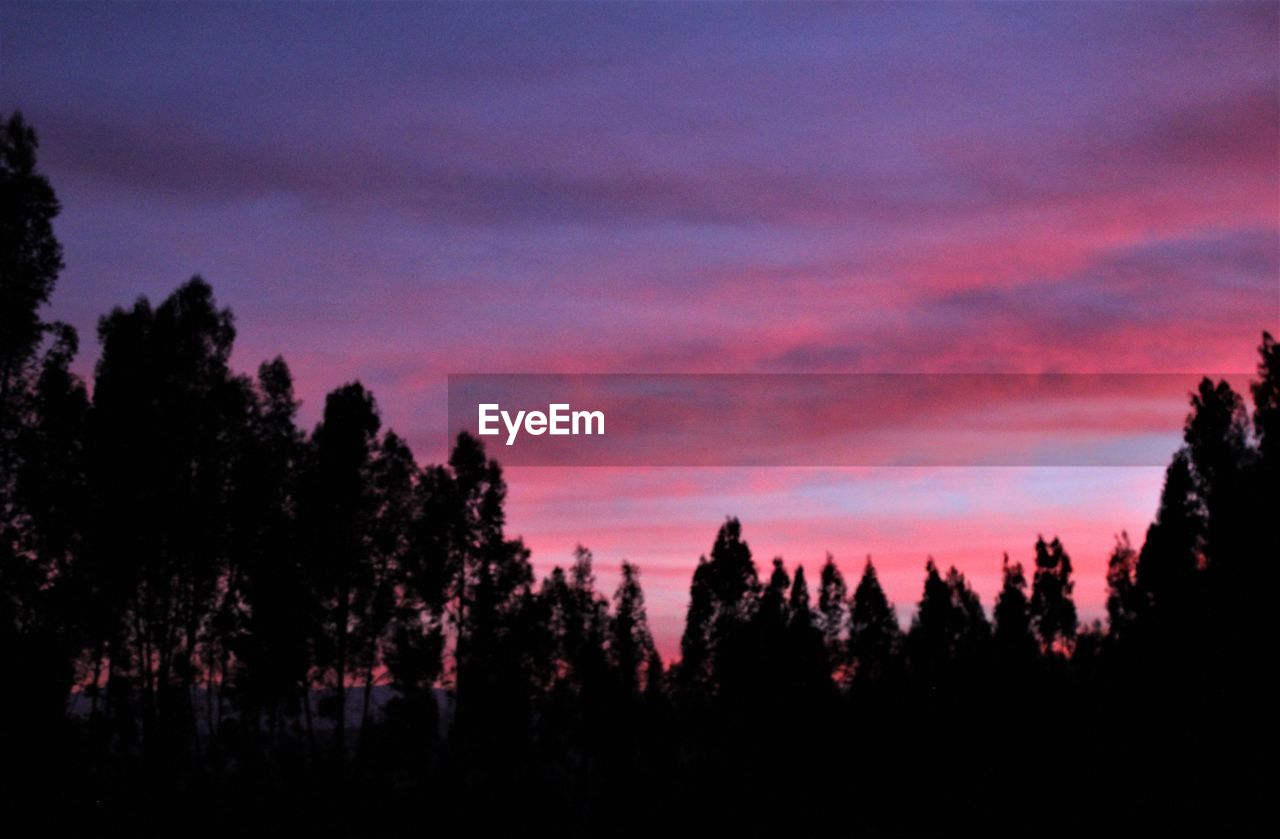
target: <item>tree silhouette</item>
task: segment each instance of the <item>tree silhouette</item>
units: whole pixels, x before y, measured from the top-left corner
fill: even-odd
[[[1270,332],[1264,332],[1259,350],[1260,358],[1257,370],[1258,380],[1250,386],[1254,404],[1253,421],[1254,432],[1258,442],[1258,450],[1262,460],[1272,471],[1276,468],[1277,458],[1280,458],[1280,349]]]
[[[372,690],[388,654],[395,630],[397,590],[403,587],[402,570],[409,552],[417,512],[415,490],[418,479],[418,467],[407,444],[393,432],[389,431],[382,437],[371,466],[369,481],[373,504],[373,519],[365,561],[369,565],[368,587],[361,623],[361,635],[357,665],[362,670],[363,690],[360,720],[360,743],[365,743],[365,735],[370,723]]]
[[[713,690],[721,696],[740,702],[751,691],[755,668],[752,623],[759,602],[761,588],[749,547],[741,537],[741,526],[737,519],[729,518],[719,530],[706,567],[712,605],[712,618],[709,638]]]
[[[859,583],[855,590],[850,610],[849,650],[852,676],[856,681],[873,682],[890,675],[899,642],[900,630],[896,614],[881,587],[872,560],[868,557]]]
[[[1035,570],[1032,585],[1032,594],[1029,607],[1033,630],[1043,651],[1058,654],[1068,653],[1076,635],[1078,621],[1073,597],[1072,564],[1060,541],[1055,537],[1051,543],[1046,543],[1041,536],[1036,543]]]
[[[84,388],[69,368],[79,344],[74,329],[61,323],[46,323],[39,312],[52,292],[63,265],[61,246],[53,234],[52,221],[61,209],[50,183],[37,168],[38,139],[33,129],[17,111],[0,124],[0,674],[23,674],[22,678],[7,678],[0,690],[0,737],[24,736],[50,728],[59,720],[73,679],[72,664],[81,630],[74,559],[83,537],[87,502],[83,474],[83,434],[88,402]]]
[[[281,357],[260,365],[255,388],[247,455],[240,462],[236,483],[240,488],[238,518],[240,566],[238,592],[248,613],[229,645],[240,670],[236,679],[247,722],[255,733],[266,715],[269,741],[274,742],[287,718],[299,711],[307,685],[309,630],[308,590],[300,549],[296,514],[299,497],[299,478],[304,452],[302,435],[294,423],[299,402],[295,399],[291,372]]]
[[[690,592],[685,624],[680,643],[681,656],[678,676],[682,694],[685,698],[692,699],[709,692],[711,684],[711,627],[715,616],[713,596],[709,578],[711,573],[704,555],[699,560],[691,579]]]
[[[1280,503],[1280,436],[1280,349],[1270,333],[1264,332],[1259,350],[1258,379],[1250,386],[1254,404],[1253,419],[1254,436],[1257,440],[1258,462],[1255,490],[1257,516],[1261,524],[1260,543],[1257,547],[1266,555],[1273,557],[1280,554],[1280,525],[1272,513]],[[1261,581],[1266,590],[1275,590],[1276,575],[1275,562],[1265,564],[1270,574]]]
[[[740,668],[733,674],[737,680],[733,685],[752,694],[751,699],[760,705],[761,709],[752,712],[767,719],[776,720],[786,703],[786,692],[795,688],[790,678],[794,652],[789,631],[791,616],[789,601],[791,579],[781,558],[774,558],[769,578],[760,593],[749,631],[739,630],[739,635],[731,640],[738,645],[736,651],[741,658],[734,663]],[[741,701],[745,696],[733,697]]]
[[[779,643],[789,622],[789,595],[791,587],[791,579],[781,558],[777,556],[772,562],[772,569],[768,581],[763,587],[753,616],[761,632],[761,639],[767,639],[767,643]]]
[[[728,691],[741,693],[749,690],[754,631],[752,625],[760,595],[760,585],[748,545],[741,538],[741,526],[737,519],[729,518],[719,530],[709,558],[700,558],[691,586],[689,607],[681,643],[682,656],[680,678],[685,690],[709,696]]]
[[[933,559],[929,558],[926,563],[923,592],[906,639],[909,661],[913,672],[931,684],[936,684],[941,678],[951,654],[951,632],[953,625],[951,595],[951,590],[941,576]]]
[[[37,170],[38,138],[19,111],[12,113],[0,130],[0,235],[4,244],[0,251],[0,433],[0,444],[6,445],[3,475],[13,475],[13,453],[9,451],[23,407],[24,383],[33,377],[32,366],[40,343],[49,326],[40,319],[39,310],[47,302],[63,266],[62,247],[53,234],[52,221],[60,212],[60,205],[46,177]]]
[[[657,652],[648,624],[643,591],[639,581],[639,570],[636,565],[623,561],[621,568],[621,580],[614,594],[612,613],[609,624],[609,655],[623,697],[629,702],[638,700],[648,686],[650,665]],[[661,661],[659,657],[658,664],[660,673]]]
[[[986,653],[991,632],[978,598],[962,575],[952,566],[944,579],[940,574],[935,563],[931,557],[926,564],[926,577],[922,596],[906,640],[910,665],[915,676],[933,687],[962,674],[967,675],[979,665]]]
[[[443,672],[446,641],[445,606],[452,592],[450,576],[453,572],[456,514],[461,512],[456,483],[448,467],[430,466],[420,470],[414,491],[413,510],[406,544],[396,571],[396,594],[385,664],[395,695],[385,710],[395,730],[397,743],[407,746],[402,758],[411,761],[435,745],[439,708],[434,690]]]
[[[219,639],[208,624],[223,602],[220,584],[232,571],[233,477],[248,429],[249,383],[230,373],[227,364],[235,334],[231,312],[216,307],[209,284],[195,277],[154,308],[143,298],[130,310],[116,309],[99,323],[102,349],[96,372],[93,408],[87,433],[87,472],[94,505],[86,546],[85,581],[106,619],[101,629],[111,682],[136,681],[142,737],[167,748],[184,743],[197,747],[192,698],[200,680],[211,702],[218,674],[206,665],[221,658]],[[127,690],[115,691],[118,710],[133,701]]]
[[[845,639],[848,623],[848,592],[846,583],[832,556],[829,552],[821,569],[817,620],[822,632],[824,646],[827,652],[829,673],[839,673],[848,656],[845,646]]]
[[[1184,434],[1197,493],[1203,502],[1205,513],[1205,552],[1209,565],[1228,565],[1243,561],[1249,536],[1247,518],[1250,506],[1245,473],[1250,465],[1251,452],[1248,447],[1248,424],[1243,401],[1225,381],[1214,383],[1205,377],[1192,398],[1192,410],[1187,419]]]
[[[609,628],[608,602],[596,591],[592,553],[580,544],[575,550],[574,561],[568,574],[557,566],[543,582],[539,595],[541,610],[540,621],[546,624],[548,650],[542,689],[548,692],[548,715],[555,720],[555,725],[574,735],[596,736],[609,702],[611,676],[606,648]],[[573,731],[575,721],[580,731]]]
[[[1021,563],[1010,563],[1007,552],[1003,557],[1002,572],[1002,587],[997,597],[993,611],[994,626],[993,637],[993,652],[1003,671],[1012,674],[1023,674],[1038,654],[1037,641],[1033,635],[1026,579]]]
[[[992,634],[992,629],[977,594],[969,585],[963,574],[953,566],[948,571],[946,582],[950,597],[950,625],[949,630],[952,661],[962,670],[969,670],[971,675],[984,667]]]
[[[1123,533],[1116,539],[1116,544],[1108,560],[1106,579],[1108,591],[1106,606],[1108,617],[1108,630],[1113,640],[1119,642],[1125,640],[1132,631],[1144,607],[1137,581],[1137,554],[1130,545],[1127,533]]]
[[[323,418],[313,433],[301,509],[304,532],[308,535],[306,550],[309,589],[318,611],[312,644],[316,679],[331,690],[324,707],[333,723],[335,753],[339,762],[347,759],[347,688],[359,668],[359,663],[371,654],[367,648],[370,633],[366,625],[377,580],[368,558],[375,534],[376,501],[371,484],[380,420],[372,396],[357,381],[331,392],[326,399]]]
[[[6,647],[19,655],[18,661],[0,663],[25,676],[18,694],[5,699],[16,703],[22,710],[12,709],[6,720],[22,717],[51,726],[61,714],[74,677],[72,666],[84,629],[77,604],[83,597],[75,563],[83,544],[83,528],[89,501],[85,482],[83,441],[89,406],[83,383],[68,369],[76,347],[76,334],[69,327],[59,326],[50,329],[55,338],[46,352],[33,386],[27,391],[29,412],[14,445],[20,467],[9,489],[13,528],[6,528],[0,563],[0,625]]]
[[[1205,513],[1196,489],[1188,454],[1185,449],[1178,452],[1167,469],[1155,521],[1149,528],[1136,567],[1136,584],[1146,601],[1142,605],[1160,614],[1178,614],[1187,608],[1202,554],[1205,528]]]
[[[460,737],[491,746],[512,745],[525,739],[535,678],[525,646],[543,633],[527,623],[536,616],[528,551],[520,541],[505,537],[505,510],[506,484],[499,464],[488,458],[476,438],[460,433],[449,459],[448,510],[445,520],[441,602],[453,634],[454,686],[457,705],[455,727]]]
[[[792,698],[801,706],[808,704],[807,700],[828,696],[832,685],[831,670],[823,634],[811,606],[810,595],[803,566],[797,566],[788,600],[787,653],[788,670],[784,683],[792,686]]]

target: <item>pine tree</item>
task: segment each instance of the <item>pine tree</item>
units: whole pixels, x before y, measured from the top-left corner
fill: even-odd
[[[979,597],[961,573],[953,566],[948,571],[946,579],[951,605],[949,630],[951,651],[950,655],[953,665],[971,675],[977,673],[984,666],[989,649],[992,631]]]
[[[680,644],[681,656],[678,675],[681,692],[687,698],[695,698],[709,693],[711,686],[711,629],[715,614],[715,606],[709,576],[708,562],[705,556],[700,558],[691,580],[689,602]]]
[[[971,677],[985,660],[991,631],[978,597],[958,570],[951,566],[944,579],[931,557],[926,564],[926,576],[923,593],[907,637],[909,662],[914,673],[926,683],[932,685],[961,676]]]
[[[830,672],[836,672],[847,659],[845,643],[848,620],[848,593],[845,581],[831,554],[828,553],[821,572],[818,605],[818,618],[828,659]]]
[[[742,699],[750,692],[758,669],[755,657],[755,636],[752,626],[759,603],[761,588],[749,546],[741,537],[741,526],[737,519],[729,518],[720,529],[706,565],[713,609],[709,640],[713,684],[717,694],[731,697],[735,701]]]
[[[1206,524],[1204,507],[1198,494],[1188,452],[1183,448],[1176,455],[1167,469],[1155,521],[1150,525],[1136,565],[1136,586],[1141,593],[1138,607],[1143,610],[1151,609],[1156,614],[1176,615],[1185,611],[1189,604],[1196,575],[1201,562]]]
[[[719,529],[709,558],[700,558],[691,583],[689,606],[681,642],[680,686],[686,697],[715,695],[729,683],[733,690],[743,690],[751,668],[751,627],[760,594],[760,585],[748,545],[741,538],[741,525],[736,519],[730,518]]]
[[[613,670],[616,674],[621,694],[628,701],[638,700],[647,687],[647,668],[656,651],[648,625],[643,590],[639,581],[639,568],[633,564],[623,561],[621,569],[621,579],[614,595],[612,613],[609,626],[609,654]]]
[[[772,570],[768,583],[764,586],[759,599],[759,603],[754,616],[764,635],[772,641],[778,637],[789,621],[789,608],[788,597],[791,581],[781,557],[776,557],[772,563]]]
[[[914,674],[928,683],[935,684],[940,680],[951,655],[951,633],[952,623],[951,590],[940,574],[934,560],[930,557],[927,561],[922,597],[917,606],[906,640],[908,660]]]
[[[797,566],[788,598],[788,614],[790,625],[813,628],[814,622],[814,616],[812,612],[810,595],[803,566]]]
[[[760,590],[760,585],[749,547],[741,537],[741,526],[737,519],[729,518],[720,529],[710,554],[708,579],[715,608],[714,632],[722,636],[729,633],[734,626],[743,624],[753,616]]]
[[[832,686],[831,673],[823,635],[811,606],[810,595],[803,566],[797,566],[788,600],[787,655],[788,681],[794,688],[795,694],[793,700],[803,706],[807,698],[827,693]]]
[[[789,594],[791,579],[782,560],[779,556],[773,560],[771,574],[759,597],[759,602],[751,621],[750,631],[742,634],[736,639],[739,669],[735,672],[734,687],[753,693],[752,699],[760,702],[765,708],[765,713],[772,717],[784,702],[786,692],[792,689],[791,654],[789,627],[790,621]]]
[[[860,582],[855,590],[850,610],[849,651],[852,675],[855,682],[874,682],[889,676],[893,669],[893,660],[898,648],[900,631],[896,614],[879,583],[872,559],[868,556]]]

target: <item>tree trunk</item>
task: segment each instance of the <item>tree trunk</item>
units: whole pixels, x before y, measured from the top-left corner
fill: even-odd
[[[313,765],[317,757],[317,749],[310,698],[310,692],[308,683],[304,682],[301,688],[303,707],[309,748]]]
[[[338,620],[338,634],[336,670],[337,707],[335,725],[335,739],[338,764],[338,780],[341,781],[342,771],[346,756],[345,748],[346,744],[345,722],[346,700],[345,682],[348,639],[348,626],[350,603],[350,593],[344,588],[340,595],[340,602]]]

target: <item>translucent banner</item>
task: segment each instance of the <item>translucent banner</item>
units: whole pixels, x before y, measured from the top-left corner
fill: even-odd
[[[449,376],[449,436],[465,431],[478,436],[504,465],[609,466],[1156,466],[1166,464],[1179,442],[1190,395],[1200,377],[1186,374],[729,374],[698,375],[632,374],[471,374]],[[1243,382],[1248,376],[1232,373],[1226,378]]]

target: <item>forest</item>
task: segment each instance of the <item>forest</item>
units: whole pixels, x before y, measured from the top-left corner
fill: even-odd
[[[537,580],[527,547],[505,530],[503,470],[474,437],[459,435],[446,464],[420,466],[404,439],[382,425],[374,395],[356,381],[329,392],[315,428],[300,428],[289,365],[275,357],[249,376],[229,368],[236,321],[198,276],[155,304],[142,297],[101,317],[92,383],[71,371],[80,341],[72,327],[42,318],[64,262],[52,225],[60,204],[38,165],[36,132],[17,113],[0,132],[0,806],[14,825],[172,833],[270,825],[361,835],[398,827],[418,833],[544,829],[561,835],[724,832],[793,835],[972,830],[1062,833],[1256,823],[1274,800],[1277,779],[1276,576],[1280,471],[1280,350],[1265,332],[1249,394],[1207,377],[1191,388],[1183,445],[1169,464],[1155,517],[1139,541],[1120,535],[1108,562],[1106,623],[1078,619],[1070,553],[1057,538],[1038,538],[1026,560],[1003,557],[1003,587],[988,612],[961,572],[928,561],[912,619],[901,624],[868,558],[858,580],[846,580],[830,557],[813,575],[778,558],[761,568],[735,518],[723,521],[693,573],[678,658],[660,657],[648,627],[639,567],[626,563],[615,591],[599,589],[589,549]]]

